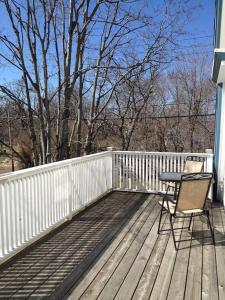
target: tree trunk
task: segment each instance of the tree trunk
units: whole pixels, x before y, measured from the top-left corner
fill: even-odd
[[[85,148],[85,154],[87,155],[93,153],[93,139],[94,141],[93,136],[93,126],[89,126],[88,128],[88,132],[86,137]]]
[[[62,118],[62,122],[60,148],[60,160],[63,160],[69,158],[69,151],[68,147],[69,137],[69,120],[70,112],[71,96],[71,92],[69,87],[66,87],[64,92],[65,100],[63,113]]]
[[[83,101],[83,77],[82,72],[79,77],[79,95],[77,113],[77,119],[76,136],[75,134],[76,141],[75,139],[76,145],[76,156],[79,157],[81,156],[81,147],[82,129],[82,119]],[[80,52],[80,60],[81,68],[83,68],[83,57],[84,49],[82,45],[82,48]]]
[[[78,107],[77,116],[77,120],[76,137],[75,139],[76,143],[76,156],[79,157],[81,156],[81,146],[82,130],[82,120],[81,122],[82,109],[83,108],[79,107],[80,105],[82,106],[82,105],[80,102],[80,104]]]
[[[51,132],[51,119],[49,110],[49,106],[48,109],[46,113],[46,124],[47,122],[46,131],[46,162],[48,163],[52,162],[52,153]]]

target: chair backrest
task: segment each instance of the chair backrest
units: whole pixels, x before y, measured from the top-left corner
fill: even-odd
[[[188,156],[186,159],[184,168],[183,172],[186,173],[198,173],[203,171],[203,158],[201,157],[192,156]]]
[[[177,202],[175,211],[181,212],[184,211],[199,209],[203,210],[207,198],[212,178],[212,173],[193,173],[191,174],[187,174],[183,175],[181,179]]]

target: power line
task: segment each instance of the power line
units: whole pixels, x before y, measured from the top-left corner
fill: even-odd
[[[199,36],[193,37],[182,39],[178,39],[179,41],[192,40],[197,39],[210,38],[214,36],[212,35],[206,35],[204,36]]]
[[[180,118],[184,118],[201,117],[211,117],[215,116],[215,113],[211,113],[207,114],[199,114],[185,115],[181,115],[163,116],[149,116],[139,117],[138,120],[151,119],[163,119]],[[114,120],[119,120],[122,118],[120,117],[111,117],[107,118],[96,118],[95,120],[101,121]],[[134,117],[123,117],[123,119],[130,120],[137,119]],[[82,118],[83,121],[87,121],[90,119],[86,118]],[[17,120],[21,119],[21,117],[19,118],[13,118],[12,116],[12,119]],[[5,117],[0,117],[0,121],[1,119],[3,120],[7,118]],[[70,118],[67,120],[76,120],[76,118]],[[27,119],[26,117],[22,117],[22,119]]]
[[[211,113],[209,114],[199,114],[185,115],[181,115],[163,116],[150,116],[140,117],[139,116],[138,121],[146,119],[166,119],[181,118],[185,118],[202,117],[211,117],[215,116],[215,113]],[[111,118],[112,117],[108,118],[104,118],[106,119],[100,118],[96,118],[95,120],[100,121],[104,121],[111,120],[109,121],[117,120],[121,120],[121,118],[119,117],[115,117]],[[134,117],[123,117],[124,120],[132,120],[137,119]],[[90,119],[84,118],[83,119],[84,121],[88,121]],[[74,118],[70,118],[70,120],[75,120]]]
[[[198,117],[202,117],[215,116],[215,113],[210,113],[212,114],[201,114],[185,115],[181,115],[165,116],[147,116],[147,118],[152,119],[161,119],[165,118],[163,119],[178,118],[187,118]],[[144,119],[143,117],[142,119]]]
[[[204,35],[202,36],[198,36],[186,38],[179,38],[176,40],[181,41],[185,41],[199,39],[211,38],[214,36],[212,35]],[[98,34],[92,33],[91,36],[94,37],[101,37],[102,35],[103,34]]]

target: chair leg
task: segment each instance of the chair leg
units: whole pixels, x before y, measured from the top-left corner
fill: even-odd
[[[161,223],[163,212],[163,205],[161,208],[159,220],[158,229],[158,235],[160,232],[161,227]]]
[[[215,239],[213,230],[211,224],[209,215],[209,211],[206,211],[207,221],[208,219],[208,225],[210,229],[211,234],[213,242],[214,246],[215,244]]]
[[[190,219],[188,229],[190,231],[191,224],[193,216],[193,215],[192,213]]]
[[[170,224],[173,238],[174,245],[176,252],[178,250],[176,244],[175,236],[174,231],[173,224],[172,215],[170,215]]]

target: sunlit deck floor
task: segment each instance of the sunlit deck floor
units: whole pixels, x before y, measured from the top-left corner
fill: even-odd
[[[0,274],[0,297],[4,299],[108,299],[172,299],[225,299],[225,240],[224,236],[225,224],[225,214],[222,207],[214,204],[210,209],[215,232],[216,246],[212,246],[207,225],[196,217],[192,229],[192,235],[185,229],[177,231],[177,236],[188,240],[180,244],[180,251],[175,251],[170,233],[157,235],[157,227],[160,208],[158,204],[159,196],[126,192],[114,192],[105,197],[37,244],[22,253],[1,269]],[[186,227],[186,222],[180,221],[178,227]],[[164,226],[168,227],[167,218],[164,222]]]

